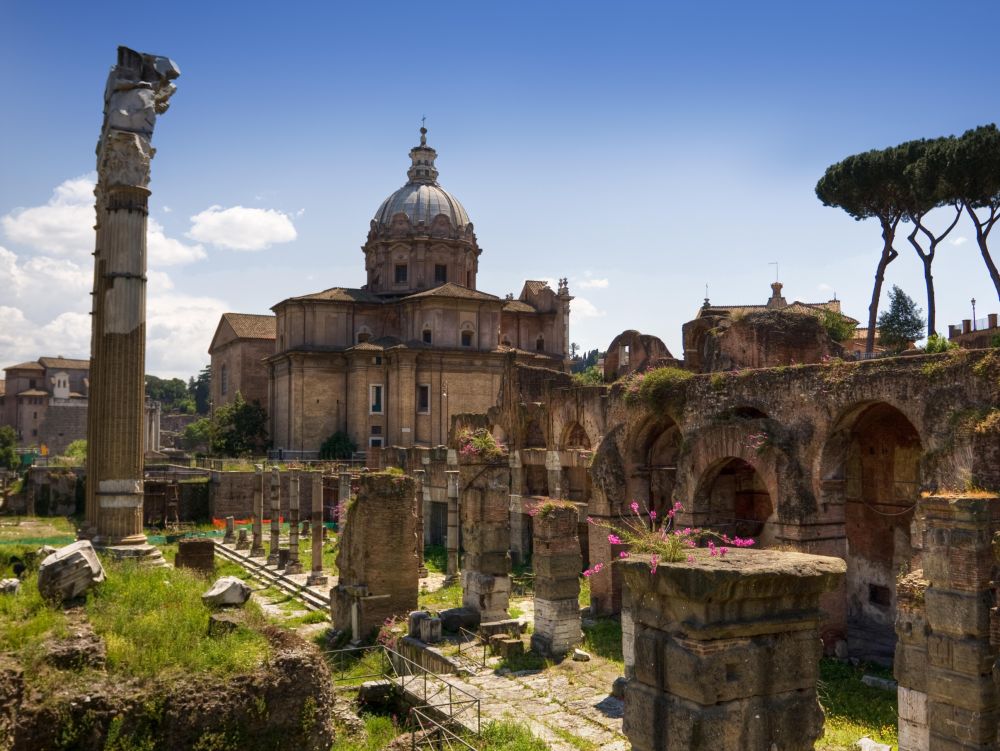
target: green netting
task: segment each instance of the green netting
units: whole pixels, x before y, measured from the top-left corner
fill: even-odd
[[[0,540],[0,545],[42,546],[43,545],[57,546],[66,545],[75,541],[76,537],[72,535],[61,535],[57,536]]]

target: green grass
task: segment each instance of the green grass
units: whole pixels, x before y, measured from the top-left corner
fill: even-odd
[[[424,547],[424,560],[426,568],[431,572],[444,574],[447,570],[447,551],[444,546],[436,545],[430,545]]]
[[[560,739],[569,744],[579,751],[598,751],[599,747],[593,742],[580,737],[571,732],[556,726],[549,726],[553,733],[555,733]]]
[[[870,687],[861,683],[861,677],[867,673],[891,678],[890,670],[869,665],[857,667],[831,659],[822,659],[820,666],[819,699],[826,715],[824,736],[816,743],[816,751],[851,751],[856,741],[865,735],[878,742],[894,746],[898,743],[897,734],[897,702],[896,693]]]
[[[622,649],[622,630],[620,620],[613,618],[602,618],[583,626],[584,638],[583,649],[593,654],[615,663],[624,670],[624,665]]]
[[[53,608],[42,599],[37,587],[37,575],[31,572],[22,581],[20,593],[15,596],[0,596],[0,652],[12,652],[18,655],[28,676],[36,671],[44,654],[43,643],[48,637],[64,637],[68,635],[66,616],[61,609]]]
[[[462,591],[460,581],[431,592],[421,590],[418,597],[418,602],[420,609],[442,610],[462,606]]]
[[[506,720],[490,722],[484,726],[480,740],[479,747],[485,751],[547,751],[547,744],[535,737],[525,725],[513,721]]]
[[[42,545],[62,546],[74,541],[76,537],[76,525],[73,517],[21,517],[17,518],[5,517],[0,525],[0,546],[19,544],[30,546],[32,550]]]
[[[589,578],[585,577],[581,577],[580,591],[578,600],[581,608],[586,608],[591,606],[591,591]]]
[[[362,739],[354,737],[346,737],[344,733],[338,733],[338,739],[332,747],[330,751],[379,751],[386,746],[402,732],[394,717],[370,714],[361,716],[365,725],[366,737]]]
[[[552,666],[554,662],[533,652],[528,651],[510,658],[502,658],[497,667],[499,669],[505,669],[515,672],[530,670],[544,670]]]
[[[262,663],[269,651],[265,637],[256,630],[266,623],[258,606],[251,601],[244,608],[248,627],[220,637],[208,637],[207,630],[209,611],[201,601],[201,596],[211,582],[187,569],[141,568],[133,564],[104,561],[108,579],[88,595],[86,610],[95,630],[106,640],[109,670],[135,676],[152,677],[171,672],[207,672],[230,674],[248,671]]]

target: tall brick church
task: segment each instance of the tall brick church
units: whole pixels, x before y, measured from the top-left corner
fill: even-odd
[[[569,317],[571,296],[564,279],[554,291],[545,281],[526,281],[518,298],[503,298],[478,290],[477,277],[481,252],[471,219],[460,202],[439,184],[435,150],[426,144],[426,128],[421,128],[420,144],[411,150],[406,184],[383,201],[371,221],[364,252],[367,282],[361,289],[337,287],[284,300],[271,307],[275,314],[274,354],[256,361],[268,376],[267,404],[273,449],[311,454],[335,431],[346,431],[359,448],[445,444],[452,414],[484,411],[496,403],[505,359],[563,371],[569,359]],[[215,404],[227,402],[241,385],[231,382],[232,364],[260,341],[219,334],[226,327],[225,316],[210,349],[215,383],[225,370],[227,395],[215,393]],[[245,364],[238,372],[250,375]]]

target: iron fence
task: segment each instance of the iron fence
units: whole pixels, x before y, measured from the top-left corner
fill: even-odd
[[[485,668],[487,663],[487,658],[488,642],[480,635],[472,632],[462,627],[459,627],[458,655],[460,660],[476,668]]]

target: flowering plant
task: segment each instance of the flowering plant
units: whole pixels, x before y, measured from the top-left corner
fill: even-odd
[[[633,514],[620,517],[622,523],[614,525],[588,517],[588,523],[609,529],[608,540],[611,545],[626,546],[630,549],[618,552],[619,559],[626,559],[633,553],[650,554],[650,573],[655,573],[660,562],[694,561],[692,551],[704,543],[711,557],[725,557],[731,548],[746,548],[755,544],[755,540],[730,536],[707,529],[686,527],[682,529],[676,527],[676,514],[684,509],[680,502],[676,502],[661,520],[654,509],[640,508],[639,501],[631,501],[630,508]],[[588,577],[601,571],[606,564],[598,563],[583,573]]]
[[[484,428],[479,428],[475,430],[466,429],[462,430],[458,437],[459,447],[459,453],[465,457],[480,457],[486,459],[495,459],[501,456],[503,452],[502,446],[498,444],[490,431]]]

